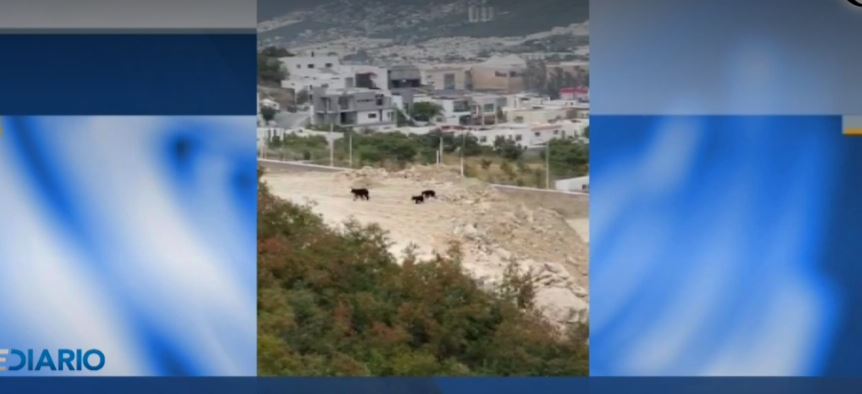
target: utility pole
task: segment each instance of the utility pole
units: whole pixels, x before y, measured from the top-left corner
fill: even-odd
[[[460,151],[460,164],[461,176],[464,177],[465,175],[464,155],[466,136],[466,131],[462,129],[462,145]]]
[[[439,147],[438,152],[437,163],[438,165],[442,165],[443,161],[443,132],[444,131],[440,130],[439,141]]]
[[[546,158],[546,189],[550,189],[550,150],[551,140],[547,140],[549,141],[546,144],[546,150],[545,154]]]
[[[349,164],[350,168],[353,168],[353,162],[352,143],[352,134],[353,134],[352,130],[348,133],[349,141]]]
[[[334,167],[334,138],[333,134],[334,124],[330,123],[329,139],[329,143],[330,163],[330,167]]]

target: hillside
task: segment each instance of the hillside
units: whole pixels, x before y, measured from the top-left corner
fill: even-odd
[[[435,38],[460,36],[475,37],[490,37],[523,36],[586,21],[590,18],[587,0],[538,0],[527,2],[512,0],[491,0],[497,16],[493,21],[482,23],[467,23],[468,0],[447,0],[434,2],[413,0],[327,0],[316,2],[281,2],[269,0],[261,2],[259,7],[260,21],[265,22],[283,18],[293,19],[291,23],[261,33],[262,39],[270,39],[277,36],[286,40],[281,44],[291,44],[295,39],[301,42],[334,40],[344,37],[364,37],[393,39],[402,42],[419,42]]]
[[[588,319],[588,248],[583,239],[567,221],[576,217],[567,217],[532,200],[501,193],[478,180],[461,178],[454,170],[441,170],[434,167],[415,167],[404,171],[394,172],[370,168],[339,173],[299,172],[270,173],[265,178],[274,194],[298,204],[309,204],[329,225],[337,227],[350,220],[366,225],[376,225],[386,232],[389,243],[387,250],[401,262],[411,253],[419,261],[433,261],[438,254],[445,255],[453,242],[461,246],[463,270],[481,285],[491,289],[499,285],[511,265],[520,273],[534,276],[536,288],[536,307],[554,324],[586,323]],[[418,206],[409,198],[425,188],[437,191],[438,197]],[[352,201],[348,187],[365,187],[372,191],[371,201]],[[565,196],[568,205],[576,205],[578,199],[587,200],[582,196]]]
[[[536,307],[533,276],[507,270],[494,288],[486,287],[464,273],[462,253],[453,245],[443,256],[436,256],[421,262],[409,255],[401,262],[388,251],[388,235],[377,226],[350,221],[335,229],[309,208],[280,199],[269,192],[271,178],[267,176],[267,183],[261,183],[259,195],[259,374],[266,376],[444,376],[469,375],[500,376],[588,376],[589,355],[586,326],[577,324],[562,326],[545,322]]]

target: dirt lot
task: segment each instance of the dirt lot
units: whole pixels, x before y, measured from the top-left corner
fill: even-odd
[[[455,171],[429,167],[419,167],[391,173],[381,169],[366,169],[343,172],[296,171],[284,168],[268,172],[264,179],[276,195],[301,204],[309,204],[331,224],[337,226],[352,218],[366,224],[375,223],[388,232],[392,241],[391,252],[400,258],[408,247],[413,247],[419,259],[431,259],[437,253],[444,254],[452,240],[459,242],[464,254],[464,269],[482,283],[491,286],[498,282],[507,266],[513,261],[522,272],[533,272],[537,286],[537,302],[549,319],[559,322],[588,321],[588,197],[551,193],[498,190],[480,181],[461,178]],[[434,189],[439,197],[422,204],[414,204],[410,197],[426,189]],[[370,201],[354,201],[350,191],[350,187],[368,187],[371,195]]]

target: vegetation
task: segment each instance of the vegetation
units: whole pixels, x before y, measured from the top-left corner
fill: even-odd
[[[490,182],[542,188],[546,186],[544,150],[524,150],[513,141],[502,138],[495,139],[493,147],[481,145],[475,136],[469,135],[464,138],[447,133],[433,132],[422,135],[408,135],[397,132],[385,133],[358,133],[352,132],[353,167],[370,166],[398,170],[414,164],[435,164],[442,137],[444,164],[460,165],[461,150],[464,154],[466,175]],[[589,168],[589,144],[575,139],[554,139],[551,144],[551,180],[587,175]],[[330,157],[327,143],[323,137],[309,137],[288,136],[270,141],[268,155],[285,160],[308,160],[320,164],[329,164]],[[350,166],[348,139],[345,134],[342,139],[337,140],[334,145],[334,164],[340,166]],[[351,133],[349,129],[335,127],[334,132]]]
[[[440,115],[444,111],[440,105],[430,102],[419,102],[412,105],[411,111],[411,117],[418,121],[422,121],[427,122],[432,121],[436,117]]]
[[[571,140],[553,140],[550,146],[550,161],[551,167],[555,175],[563,178],[567,178],[585,175],[589,173],[589,146],[585,144],[576,142]],[[543,160],[545,152],[542,152]]]
[[[277,136],[268,142],[268,149],[276,151],[277,159],[286,160],[321,161],[328,160],[329,154],[327,140],[322,136],[316,136],[310,137],[290,135],[286,135],[282,138]]]
[[[433,262],[417,263],[410,257],[400,266],[388,252],[386,235],[376,226],[363,227],[354,222],[345,224],[343,231],[324,226],[322,219],[307,208],[276,199],[261,182],[259,192],[258,244],[259,278],[259,371],[260,375],[325,376],[390,376],[485,375],[567,376],[588,374],[587,328],[574,326],[563,329],[545,322],[533,306],[533,279],[510,270],[500,289],[485,290],[463,273],[459,262],[461,254],[456,245],[449,251],[450,258],[437,257]]]
[[[509,139],[503,138],[502,136],[498,136],[494,142],[494,151],[500,156],[506,159],[511,160],[518,160],[521,156],[523,152],[523,149],[513,141]]]
[[[258,53],[258,72],[259,84],[270,85],[278,85],[288,76],[277,58],[283,57],[294,56],[284,48],[268,47]]]
[[[296,93],[296,99],[295,97],[296,104],[301,105],[306,104],[308,103],[310,98],[310,93],[305,89],[303,89]]]
[[[541,60],[528,61],[524,77],[527,88],[532,91],[547,95],[554,99],[559,99],[561,88],[576,87],[582,87],[589,86],[589,73],[583,73],[573,74],[569,72],[565,72],[559,68],[549,71],[545,62]]]
[[[267,122],[268,122],[272,121],[277,113],[276,109],[273,108],[268,106],[261,106],[260,111],[262,118]]]

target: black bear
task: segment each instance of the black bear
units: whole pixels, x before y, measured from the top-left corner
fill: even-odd
[[[413,200],[415,204],[420,204],[424,202],[424,198],[423,195],[418,195],[420,196],[412,196],[412,200]]]
[[[421,192],[422,197],[425,198],[432,198],[430,197],[436,198],[436,194],[434,190],[425,190]]]
[[[368,189],[364,188],[351,188],[351,192],[353,195],[354,202],[357,198],[366,200],[370,200],[370,194]]]

